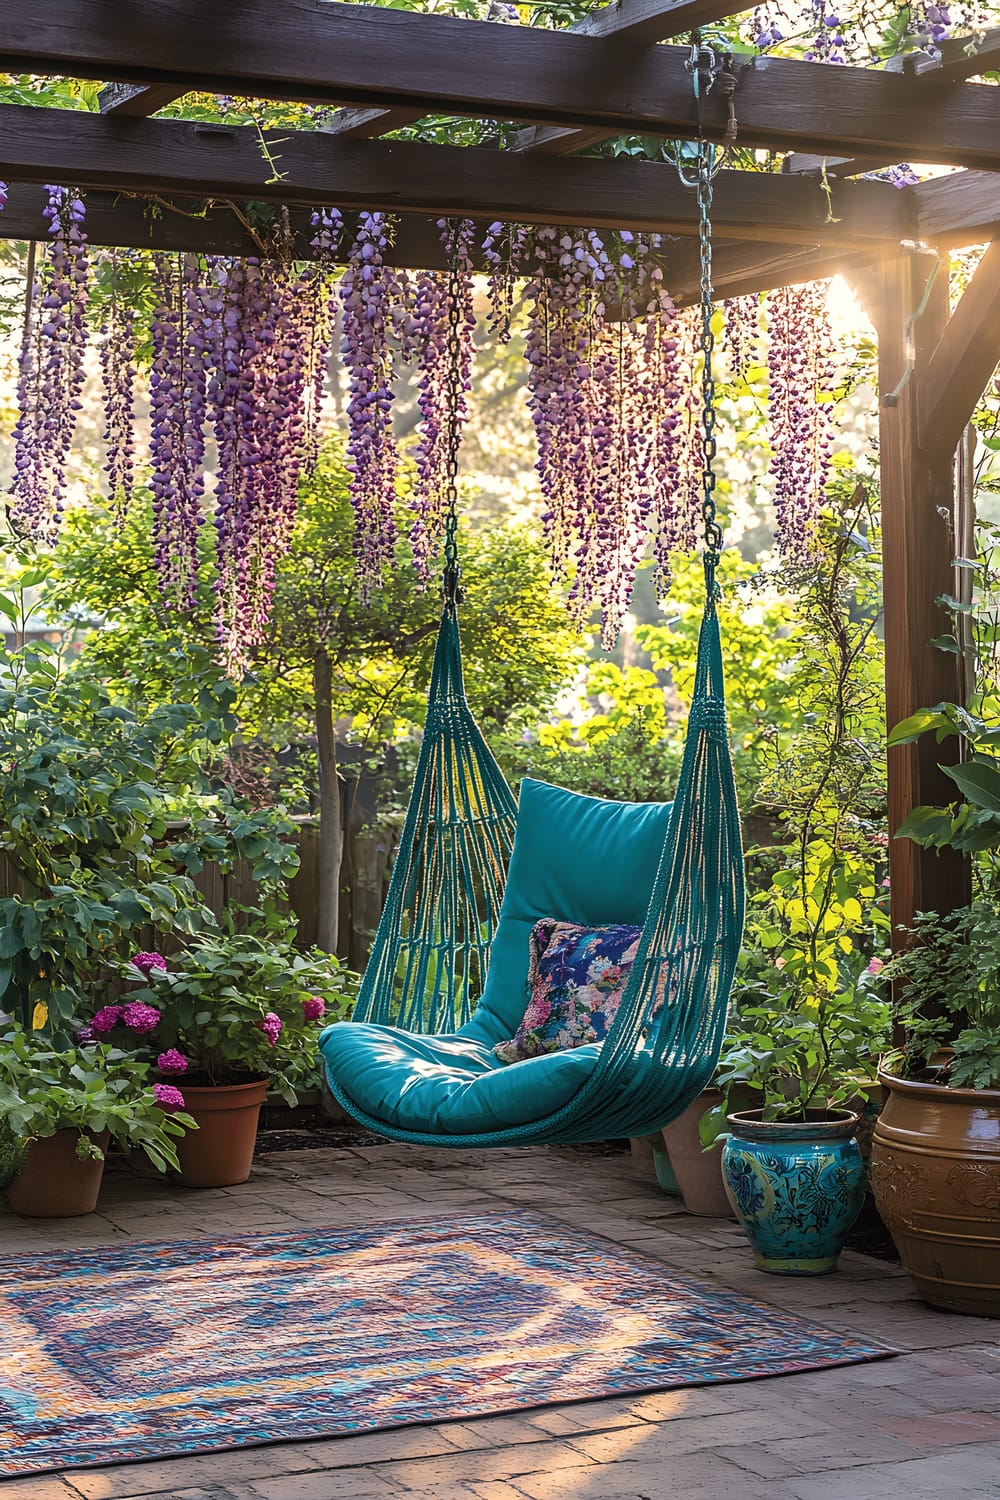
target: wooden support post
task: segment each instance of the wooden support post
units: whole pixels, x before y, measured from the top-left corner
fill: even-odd
[[[918,709],[944,700],[962,701],[964,687],[960,657],[931,648],[931,639],[950,630],[950,616],[934,599],[954,591],[955,523],[955,452],[921,442],[920,410],[930,401],[927,386],[931,358],[949,322],[948,275],[943,267],[936,276],[925,310],[913,327],[913,369],[894,404],[885,403],[907,369],[905,327],[924,295],[933,260],[919,254],[894,252],[883,259],[878,314],[881,404],[880,427],[884,589],[886,708],[889,728]],[[926,736],[913,745],[891,748],[888,754],[889,853],[893,939],[898,942],[897,927],[911,925],[915,912],[932,909],[945,914],[970,899],[969,862],[950,851],[935,852],[893,835],[913,806],[951,802],[956,788],[938,767],[956,758],[958,742]]]

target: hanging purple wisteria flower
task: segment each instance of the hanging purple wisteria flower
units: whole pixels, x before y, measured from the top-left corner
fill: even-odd
[[[200,260],[187,254],[175,257],[156,255],[152,261],[156,303],[151,323],[152,364],[150,376],[150,444],[154,555],[162,596],[168,607],[186,610],[194,605],[199,561],[198,537],[203,518],[206,393],[210,350],[207,336]]]
[[[826,282],[770,291],[765,301],[769,338],[769,407],[772,453],[770,472],[773,478],[776,517],[775,544],[782,556],[792,563],[809,562],[825,497],[825,485],[830,465],[833,435],[832,427],[833,341],[826,306]]]
[[[85,316],[89,277],[84,203],[73,190],[50,185],[44,213],[50,236],[42,251],[35,276],[28,290],[29,303],[20,355],[17,395],[18,416],[14,431],[14,470],[7,513],[14,533],[49,545],[57,535],[67,482],[66,468],[81,403],[87,331]]]
[[[120,295],[118,252],[111,252],[111,292],[101,327],[99,352],[102,376],[105,422],[103,437],[105,445],[105,471],[108,477],[108,496],[116,506],[119,519],[123,524],[133,494],[135,449],[134,426],[134,408],[136,373],[134,312],[129,302]]]
[[[441,221],[437,224],[452,268],[444,272],[423,272],[417,280],[409,335],[419,352],[417,373],[418,405],[421,417],[415,454],[417,477],[413,495],[415,519],[410,535],[415,568],[422,581],[429,577],[431,560],[444,534],[452,441],[458,441],[467,418],[476,321],[473,305],[473,266],[471,250],[475,227],[472,221]],[[453,321],[457,346],[454,390],[452,386],[452,356],[449,345],[449,328]]]
[[[657,238],[622,234],[611,251],[597,231],[538,229],[534,238],[534,263],[526,294],[529,309],[526,354],[529,364],[529,401],[539,445],[538,471],[546,507],[543,522],[554,574],[571,576],[570,602],[579,621],[600,610],[604,644],[612,644],[630,599],[636,571],[652,525],[665,555],[688,536],[687,495],[678,482],[683,466],[676,454],[675,310],[663,284]]]
[[[347,268],[340,283],[342,314],[341,350],[349,379],[347,466],[351,473],[350,495],[355,517],[355,550],[363,595],[380,585],[385,569],[392,564],[397,536],[395,513],[398,455],[392,428],[392,352],[389,336],[398,278],[385,260],[390,238],[385,214],[361,213]]]

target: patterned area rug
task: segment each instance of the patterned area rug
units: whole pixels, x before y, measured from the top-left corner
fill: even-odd
[[[663,1263],[530,1212],[480,1212],[354,1228],[250,1235],[221,1240],[122,1244],[83,1251],[0,1260],[0,1475],[100,1465],[463,1418],[576,1400],[771,1375],[879,1358],[896,1352],[844,1336],[750,1298],[672,1274]]]

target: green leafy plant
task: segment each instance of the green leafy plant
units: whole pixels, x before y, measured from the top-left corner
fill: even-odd
[[[810,567],[786,570],[796,653],[782,685],[785,727],[771,739],[771,763],[758,791],[758,807],[770,814],[772,842],[750,852],[756,873],[751,889],[747,937],[717,1080],[726,1103],[704,1123],[703,1139],[718,1132],[730,1104],[751,1099],[769,1119],[801,1119],[808,1110],[836,1107],[859,1096],[888,1037],[889,1008],[875,984],[890,926],[881,882],[885,864],[883,728],[881,718],[881,652],[876,628],[879,614],[878,533],[873,503],[861,486],[836,490]]]
[[[199,749],[207,740],[223,745],[236,727],[231,713],[232,687],[213,675],[199,685],[188,683],[186,700],[161,703],[144,712],[116,702],[105,685],[80,669],[66,674],[57,655],[36,646],[0,652],[0,847],[0,1004],[29,1030],[41,1027],[67,1035],[73,1018],[91,1009],[103,994],[108,959],[123,959],[142,942],[143,930],[152,926],[177,938],[215,923],[192,878],[211,860],[225,869],[243,857],[271,893],[298,861],[284,837],[290,825],[277,813],[245,811],[225,789],[213,788],[199,761]]]
[[[291,1105],[296,1102],[296,1088],[313,1084],[316,1077],[316,1037],[321,1026],[347,1016],[356,996],[357,978],[334,957],[317,949],[305,954],[292,948],[290,928],[286,938],[221,932],[195,935],[181,951],[166,958],[154,953],[137,954],[119,970],[128,988],[119,1003],[102,1006],[91,1019],[90,1028],[98,1035],[126,1038],[178,1085],[239,1083],[264,1075]]]
[[[98,1043],[62,1050],[55,1049],[47,1037],[13,1028],[0,1038],[0,1108],[7,1130],[19,1145],[69,1129],[79,1131],[76,1152],[79,1159],[102,1159],[103,1153],[94,1138],[108,1131],[112,1140],[127,1149],[141,1149],[159,1171],[178,1167],[176,1141],[196,1125],[190,1116],[158,1101],[150,1064],[116,1048]]]
[[[910,1076],[934,1065],[936,1080],[954,1087],[1000,1089],[1000,901],[984,896],[945,916],[920,912],[908,934],[909,943],[887,964],[882,978],[896,983],[902,998],[896,1009],[906,1033],[906,1049],[890,1053],[882,1062],[887,1071]]]

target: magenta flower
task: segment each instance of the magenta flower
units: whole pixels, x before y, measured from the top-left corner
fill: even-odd
[[[121,1018],[124,1025],[129,1029],[141,1035],[147,1034],[153,1031],[159,1023],[160,1013],[155,1007],[147,1005],[141,1002],[132,1002],[124,1007]]]
[[[279,1016],[273,1012],[267,1012],[260,1024],[260,1028],[264,1033],[272,1049],[276,1045],[282,1029],[282,1022]]]
[[[75,1042],[79,1044],[85,1044],[93,1042],[97,1039],[97,1034],[92,1026],[85,1026],[76,1029],[73,1034]]]
[[[885,966],[884,961],[880,958],[874,955],[867,966],[867,972],[877,976]]]
[[[303,1003],[303,1009],[304,1021],[309,1022],[318,1019],[324,1015],[326,1009],[325,1002],[320,996],[310,996]]]
[[[164,956],[154,952],[141,952],[134,955],[131,961],[134,967],[138,968],[148,976],[153,970],[167,971],[168,966]]]
[[[152,1088],[157,1104],[166,1112],[172,1112],[183,1109],[185,1105],[184,1097],[180,1090],[170,1084],[155,1083]]]
[[[189,1065],[187,1057],[176,1049],[172,1048],[158,1055],[156,1062],[158,1069],[164,1073],[178,1075],[187,1071]]]
[[[99,1036],[111,1031],[121,1018],[123,1008],[119,1005],[110,1005],[102,1008],[93,1016],[89,1030]]]

